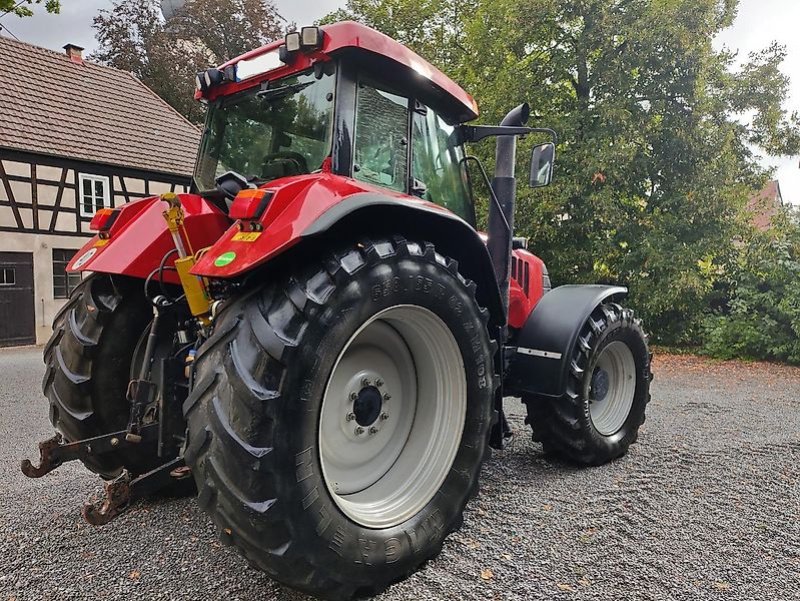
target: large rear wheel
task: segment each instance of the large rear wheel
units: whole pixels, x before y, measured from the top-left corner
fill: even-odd
[[[423,562],[437,554],[446,535],[460,526],[464,507],[475,492],[493,413],[493,345],[487,330],[487,313],[475,302],[475,285],[461,278],[456,263],[437,254],[433,247],[399,239],[368,242],[335,254],[321,267],[302,269],[231,304],[216,321],[214,335],[198,350],[194,388],[184,406],[189,424],[189,439],[185,456],[197,480],[200,504],[213,516],[223,541],[235,545],[256,565],[278,581],[311,594],[340,600],[374,593],[410,574]]]

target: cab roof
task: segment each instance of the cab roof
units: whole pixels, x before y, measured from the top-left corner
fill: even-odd
[[[345,21],[320,27],[324,34],[321,48],[300,59],[300,67],[305,67],[320,59],[349,51],[357,54],[359,58],[378,58],[385,65],[397,69],[380,69],[383,73],[403,84],[403,89],[411,89],[416,97],[420,92],[427,96],[436,95],[436,104],[445,109],[452,121],[463,122],[475,119],[478,115],[477,103],[467,92],[438,69],[410,49],[386,35],[367,26],[353,21]],[[284,45],[284,40],[277,40],[233,59],[222,65],[220,69],[234,65],[244,60],[250,60],[267,53],[274,51]],[[274,77],[280,77],[297,70],[298,65],[287,65],[275,70]],[[257,79],[274,79],[271,73]]]

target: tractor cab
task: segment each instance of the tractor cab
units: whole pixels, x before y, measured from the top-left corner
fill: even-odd
[[[222,187],[230,199],[244,186],[260,187],[282,178],[329,172],[395,193],[428,201],[446,208],[474,226],[475,216],[461,141],[454,134],[456,125],[478,117],[475,101],[433,66],[394,40],[360,24],[345,22],[322,28],[308,27],[215,69],[199,73],[197,97],[208,104],[208,115],[194,178],[200,192]],[[224,176],[230,171],[243,177]]]

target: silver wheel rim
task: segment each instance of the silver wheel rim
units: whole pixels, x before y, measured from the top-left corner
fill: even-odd
[[[608,390],[602,399],[594,399],[590,389],[590,416],[595,429],[602,435],[611,436],[620,430],[626,422],[634,400],[636,386],[635,375],[636,371],[634,358],[632,352],[626,344],[620,341],[613,341],[605,347],[598,358],[595,370],[600,369],[604,370],[608,376]]]
[[[326,486],[336,504],[347,517],[366,528],[386,528],[400,524],[418,513],[436,494],[451,468],[460,444],[466,413],[466,376],[463,360],[456,340],[444,321],[427,309],[412,305],[399,305],[380,312],[364,323],[343,348],[333,368],[323,396],[319,430],[320,461]],[[376,390],[381,408],[376,411]]]

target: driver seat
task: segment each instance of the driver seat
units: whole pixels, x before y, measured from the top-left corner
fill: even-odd
[[[268,181],[284,177],[299,175],[304,173],[303,168],[297,160],[289,157],[282,157],[278,158],[273,158],[263,163],[261,172],[262,178]]]

